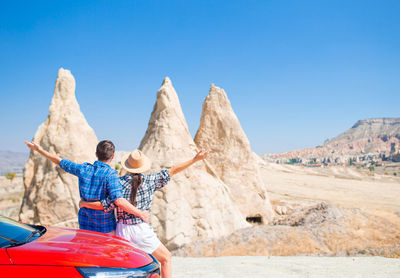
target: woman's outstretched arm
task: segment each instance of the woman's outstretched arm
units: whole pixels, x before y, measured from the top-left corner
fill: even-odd
[[[102,203],[99,201],[88,202],[81,199],[79,205],[80,208],[84,207],[96,210],[102,210],[104,209]]]
[[[203,151],[205,150],[200,150],[196,155],[195,157],[190,160],[187,161],[174,166],[169,170],[169,173],[171,177],[176,174],[184,170],[192,165],[198,161],[205,159],[207,156],[211,151],[212,150]]]

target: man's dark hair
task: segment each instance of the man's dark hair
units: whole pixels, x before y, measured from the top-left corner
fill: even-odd
[[[108,161],[113,155],[115,151],[115,147],[113,143],[111,141],[107,140],[102,140],[104,141],[99,142],[96,149],[96,154],[99,161]]]

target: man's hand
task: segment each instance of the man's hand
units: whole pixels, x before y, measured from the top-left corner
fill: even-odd
[[[205,159],[207,156],[211,151],[212,150],[200,150],[196,155],[194,158],[195,161],[199,161]]]
[[[42,149],[41,146],[33,142],[24,141],[27,146],[33,151],[36,151],[40,154],[52,162],[58,165],[60,164],[61,160],[61,159],[58,155],[52,154]]]
[[[134,206],[127,200],[126,199],[121,197],[115,200],[114,203],[116,205],[120,208],[126,212],[134,215],[140,218],[147,223],[150,223],[150,217],[148,212],[140,210]]]
[[[34,142],[32,142],[24,141],[24,142],[30,149],[34,151],[38,151],[40,148],[40,146]]]
[[[150,224],[150,215],[148,211],[144,210],[142,211],[141,212],[141,213],[139,217],[140,218],[145,222],[149,224]]]

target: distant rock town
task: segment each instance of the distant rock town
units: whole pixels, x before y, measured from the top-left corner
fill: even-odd
[[[322,146],[318,146],[314,148],[309,148],[277,154],[271,154],[263,155],[264,159],[270,162],[293,164],[301,164],[307,166],[313,167],[335,165],[370,165],[388,162],[400,162],[400,118],[375,118],[361,120],[354,124],[353,127],[334,138],[330,140],[326,140]]]

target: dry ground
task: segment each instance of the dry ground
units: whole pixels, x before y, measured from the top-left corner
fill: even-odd
[[[267,163],[261,167],[261,173],[268,190],[271,201],[276,202],[288,200],[305,201],[316,202],[323,201],[352,208],[381,209],[400,213],[400,177],[381,175],[376,174],[372,176],[367,172],[345,167],[309,168],[300,166],[284,165]]]
[[[305,257],[260,257],[229,257],[207,258],[184,258],[174,257],[172,262],[174,277],[178,278],[182,277],[205,277],[210,278],[233,277],[272,278],[292,278],[296,277],[313,278],[318,278],[322,277],[331,278],[373,278],[400,277],[400,260],[377,257]]]
[[[282,256],[304,255],[341,256],[371,256],[400,257],[400,177],[372,174],[370,172],[347,167],[312,168],[298,166],[261,163],[261,173],[268,190],[270,199],[274,209],[285,208],[285,212],[282,216],[277,213],[272,223],[239,230],[228,236],[216,239],[208,239],[192,243],[173,251],[176,256],[226,256],[259,255]]]

